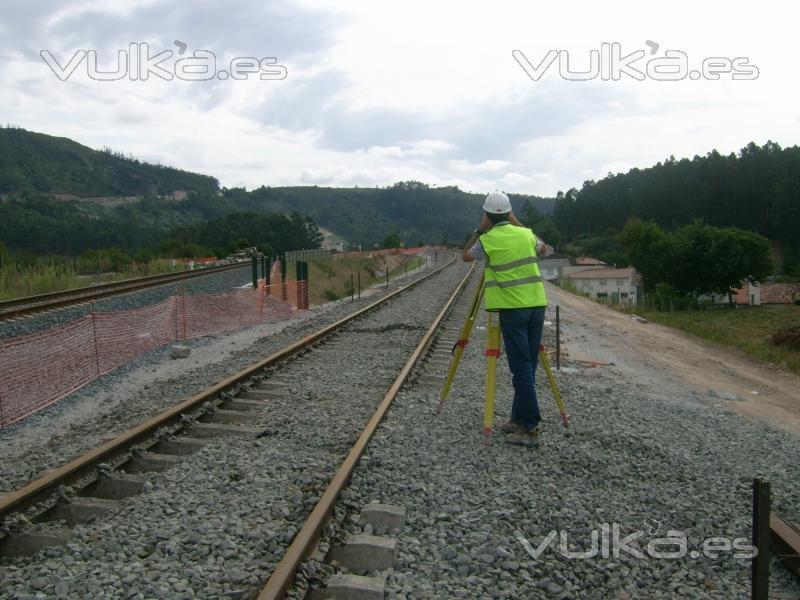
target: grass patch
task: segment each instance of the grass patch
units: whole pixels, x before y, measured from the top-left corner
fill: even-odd
[[[800,374],[800,350],[784,345],[774,345],[771,341],[772,337],[779,332],[800,326],[800,306],[766,306],[731,309],[693,310],[670,312],[663,312],[639,308],[635,309],[636,313],[650,320],[685,331],[700,338],[738,349],[763,361],[784,367],[795,373]]]
[[[351,297],[351,291],[358,295],[358,274],[360,274],[361,288],[362,292],[373,285],[385,282],[386,264],[384,258],[388,261],[390,280],[404,276],[405,270],[402,257],[391,255],[386,257],[379,255],[371,256],[337,256],[331,260],[309,262],[309,303],[314,306],[338,299]],[[420,260],[412,256],[408,261],[408,270],[409,274],[416,269]],[[292,262],[288,267],[289,278],[293,278],[296,267]],[[353,278],[353,288],[351,288],[351,273]],[[423,265],[425,260],[423,256],[421,260]]]
[[[98,275],[91,275],[77,272],[71,263],[30,265],[7,264],[0,268],[0,300],[7,300],[53,292],[62,291],[91,286],[98,283],[104,283],[150,275],[184,270],[182,265],[173,269],[169,260],[155,260],[148,263],[139,264],[135,272],[126,265],[124,269],[116,272],[102,272]]]

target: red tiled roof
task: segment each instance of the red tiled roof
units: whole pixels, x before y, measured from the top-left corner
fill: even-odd
[[[602,261],[589,257],[584,256],[582,257],[578,257],[575,261],[575,265],[580,266],[603,266],[607,264]]]

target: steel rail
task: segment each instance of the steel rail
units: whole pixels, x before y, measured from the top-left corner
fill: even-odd
[[[91,286],[2,301],[0,301],[0,321],[77,304],[92,300],[97,300],[111,296],[118,295],[223,272],[249,266],[249,261],[214,267],[208,267],[176,273],[167,273],[132,279],[128,279]]]
[[[787,520],[778,513],[772,512],[770,515],[770,529],[771,535],[770,544],[772,553],[783,562],[787,569],[795,575],[800,577],[800,528]]]
[[[259,595],[257,600],[282,600],[293,582],[295,574],[303,560],[312,553],[318,542],[322,531],[329,520],[338,497],[348,483],[355,467],[400,389],[406,381],[417,363],[429,346],[439,326],[446,314],[466,285],[474,269],[473,265],[443,307],[384,397],[337,472],[329,483],[325,491],[300,530],[295,537]]]
[[[49,497],[55,487],[86,476],[98,463],[121,453],[150,436],[161,427],[179,422],[181,415],[215,398],[222,392],[234,385],[250,378],[264,369],[288,358],[308,348],[351,321],[380,306],[390,299],[412,288],[437,274],[454,262],[454,257],[449,262],[418,279],[392,292],[361,309],[289,345],[243,370],[165,410],[142,423],[122,433],[98,447],[87,452],[66,464],[29,483],[23,487],[0,498],[0,520],[12,512],[19,512]]]

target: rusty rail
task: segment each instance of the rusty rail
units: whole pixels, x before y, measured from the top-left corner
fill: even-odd
[[[384,397],[337,472],[331,480],[322,496],[312,511],[301,529],[292,542],[259,595],[257,600],[282,600],[293,582],[295,574],[303,560],[312,553],[318,542],[322,531],[329,521],[338,496],[347,485],[354,469],[369,442],[400,389],[408,378],[413,368],[431,343],[433,336],[447,312],[465,286],[474,269],[473,265],[445,304]]]
[[[111,296],[138,291],[150,288],[245,267],[251,265],[249,261],[213,267],[207,267],[176,273],[167,273],[79,288],[2,301],[0,301],[0,321],[78,304],[91,300],[97,300]]]
[[[770,515],[770,528],[771,534],[770,545],[772,553],[783,562],[784,565],[796,576],[800,576],[800,528],[788,521],[778,513],[772,512]]]
[[[12,512],[19,512],[47,498],[55,487],[85,476],[98,463],[125,451],[131,446],[145,439],[161,427],[179,422],[182,414],[216,398],[219,393],[240,382],[246,380],[265,368],[286,359],[318,342],[347,323],[378,307],[383,303],[435,275],[454,262],[454,258],[439,268],[375,301],[363,308],[289,345],[258,362],[166,410],[83,455],[35,480],[23,487],[0,498],[0,520]]]

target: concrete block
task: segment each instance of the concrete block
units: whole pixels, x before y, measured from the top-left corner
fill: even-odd
[[[254,438],[263,430],[256,428],[241,426],[227,425],[211,423],[200,423],[196,422],[192,424],[189,432],[192,437],[203,438],[229,437],[242,438]]]
[[[133,457],[122,466],[122,470],[129,473],[161,472],[170,468],[180,461],[174,454],[163,454],[152,452],[145,452],[140,455]]]
[[[65,521],[67,525],[72,526],[90,521],[95,518],[109,514],[118,510],[119,506],[119,502],[115,500],[110,500],[94,498],[83,498],[77,497],[67,501],[62,499],[54,506],[43,514],[38,520],[47,522],[54,521]]]
[[[113,500],[120,500],[138,494],[142,489],[146,483],[146,479],[140,476],[123,474],[115,474],[111,477],[101,477],[80,491],[80,495],[86,497],[99,498]]]
[[[181,456],[193,454],[201,449],[209,443],[207,439],[202,439],[186,437],[180,437],[175,439],[162,439],[149,450],[157,453]]]
[[[181,345],[172,345],[170,355],[172,359],[186,358],[190,356],[191,352],[191,348],[187,346]]]
[[[224,423],[235,424],[240,423],[242,424],[252,422],[253,417],[242,411],[222,409],[216,409],[215,411],[207,413],[201,417],[201,421],[207,423]]]
[[[381,570],[389,568],[393,565],[397,550],[397,541],[392,538],[369,535],[355,535],[347,538],[344,546],[331,549],[329,555],[331,559],[352,570],[362,571]]]
[[[383,578],[361,576],[349,574],[337,574],[330,577],[326,585],[326,589],[317,591],[312,595],[316,598],[322,598],[336,600],[383,600],[385,593],[385,582]]]
[[[256,389],[241,391],[236,397],[237,399],[258,400],[266,400],[283,397],[287,393],[283,390],[275,388],[277,389]]]
[[[269,404],[261,400],[245,399],[240,397],[236,397],[226,401],[222,405],[225,410],[252,411],[262,409]]]
[[[398,530],[404,528],[406,517],[406,510],[405,506],[375,503],[366,505],[361,511],[360,516],[360,522],[364,524],[368,523],[373,526],[373,530],[385,529],[388,530]]]
[[[72,532],[71,530],[59,528],[28,532],[17,534],[10,534],[0,540],[0,556],[8,557],[29,556],[47,548],[66,545]]]

